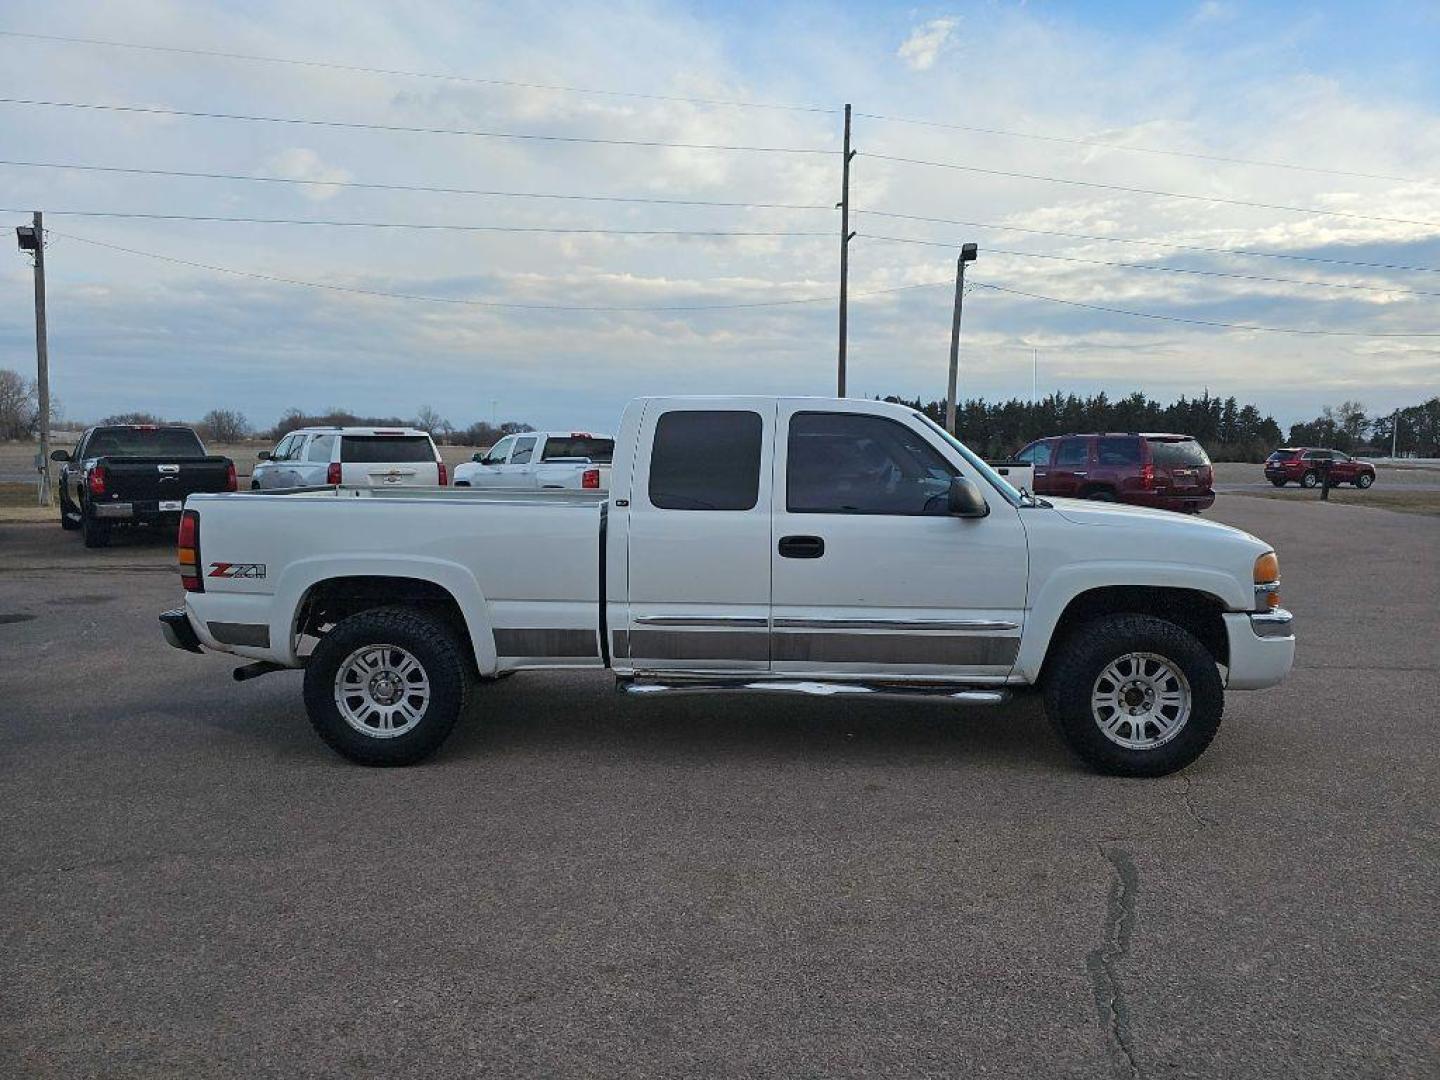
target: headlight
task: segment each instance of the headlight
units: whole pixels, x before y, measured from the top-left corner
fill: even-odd
[[[1255,559],[1253,575],[1255,591],[1256,610],[1274,610],[1280,606],[1279,582],[1280,580],[1278,558],[1274,552],[1268,552]]]

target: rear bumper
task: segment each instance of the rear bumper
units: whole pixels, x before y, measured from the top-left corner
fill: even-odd
[[[90,505],[90,513],[98,520],[115,520],[148,523],[173,523],[178,526],[184,497],[177,500],[167,500],[167,505],[178,501],[180,508],[162,509],[159,500],[118,501],[101,503],[97,502]]]
[[[1283,609],[1264,613],[1225,613],[1223,617],[1228,635],[1229,667],[1226,684],[1229,689],[1261,689],[1279,684],[1288,675],[1293,665],[1296,645],[1293,614]]]
[[[184,608],[166,610],[159,617],[165,639],[172,647],[194,653],[201,653],[202,649],[197,635]]]
[[[1212,490],[1204,491],[1198,490],[1193,493],[1157,492],[1126,492],[1119,497],[1122,502],[1168,511],[1192,513],[1208,509],[1215,503],[1215,494]]]

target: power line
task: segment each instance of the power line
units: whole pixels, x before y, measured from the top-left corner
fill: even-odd
[[[559,85],[440,73],[421,72],[333,62],[279,57],[58,35],[0,30],[0,36],[23,39],[205,57],[209,58],[274,64],[461,83],[547,91],[722,107],[751,108],[826,114],[839,113],[838,109],[832,107],[665,95],[608,89],[582,88]]]
[[[1124,269],[1181,274],[1257,282],[1274,283],[1324,288],[1422,296],[1440,296],[1440,291],[1428,291],[1394,287],[1320,281],[1156,265],[1140,264],[1047,253],[1029,252],[989,247],[986,253],[993,254],[1103,266]],[[953,250],[956,245],[948,242],[928,241],[861,233],[864,238],[897,243],[940,247]]]
[[[343,293],[393,299],[485,308],[585,312],[649,312],[653,313],[732,310],[779,307],[833,302],[833,296],[829,295],[779,300],[725,304],[644,306],[532,304],[402,293],[291,278],[199,262],[109,243],[51,229],[49,234],[101,248],[191,268],[268,282]],[[873,296],[938,286],[944,282],[927,282],[867,291],[855,296]]]
[[[348,180],[325,180],[196,171],[13,160],[0,160],[0,166],[196,179],[206,179],[368,190],[410,192],[524,199],[575,201],[754,209],[816,210],[833,211],[833,205],[703,200],[655,197],[523,192],[408,184],[373,183]]]
[[[976,287],[1052,303],[1138,318],[1225,329],[1318,336],[1381,338],[1440,338],[1440,332],[1378,332],[1308,329],[1231,323],[1149,313],[1073,301],[984,282],[976,281]]]
[[[873,159],[905,164],[969,172],[1015,179],[1021,179],[1094,189],[1111,190],[1125,193],[1298,213],[1358,220],[1417,225],[1440,228],[1440,222],[1369,215],[1310,207],[1302,207],[1233,199],[1216,196],[1174,192],[1034,174],[874,153],[866,153]]]
[[[1127,238],[1000,224],[870,210],[856,210],[851,213],[891,219],[954,225],[1000,231],[1007,231],[1101,242],[1147,246],[1201,253],[1322,263],[1371,269],[1440,273],[1440,268],[1342,259],[1291,253],[1257,251],[1252,249],[1224,248],[1166,242],[1141,238]],[[928,241],[904,241],[918,243],[932,243]],[[954,247],[953,243],[938,246]]]
[[[1412,177],[1335,169],[1264,160],[1251,159],[1162,148],[1120,144],[1102,140],[1068,137],[1005,129],[965,125],[921,119],[857,112],[855,116],[886,122],[1024,139],[1145,154],[1180,157],[1229,164],[1271,168],[1320,174],[1408,183],[1422,183],[1427,181]]]
[[[117,105],[0,97],[0,104],[116,113],[227,120],[271,124],[400,133],[462,136],[468,137],[570,144],[809,155],[834,155],[837,151],[824,148],[675,142],[659,140],[639,140],[492,131],[314,119],[175,109],[156,106]]]
[[[771,230],[622,229],[606,228],[454,224],[450,223],[418,223],[279,218],[85,210],[46,210],[55,216],[224,223],[445,231],[578,235],[738,237],[810,237],[829,236],[830,232]],[[0,207],[0,213],[21,213],[25,211]]]

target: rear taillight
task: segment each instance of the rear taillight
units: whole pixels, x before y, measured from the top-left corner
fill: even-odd
[[[236,468],[233,462],[227,463],[227,470],[224,490],[228,492],[234,492],[238,490],[238,480]]]
[[[597,467],[583,470],[581,486],[584,489],[593,489],[598,490],[600,487],[600,471]]]
[[[439,484],[441,486],[446,486],[448,481],[447,467],[443,461],[437,461]]]
[[[203,581],[200,570],[199,525],[198,511],[186,510],[182,514],[178,530],[177,547],[177,560],[183,587],[187,592],[204,592]]]
[[[90,494],[96,496],[102,496],[106,494],[108,476],[108,472],[104,465],[96,465],[89,470],[87,477],[87,484]]]
[[[327,466],[326,479],[326,484],[330,486],[339,486],[342,481],[342,471],[340,462],[332,462]]]
[[[1141,466],[1140,473],[1140,479],[1142,488],[1147,490],[1152,489],[1154,485],[1155,475],[1154,465],[1150,463],[1146,463]]]

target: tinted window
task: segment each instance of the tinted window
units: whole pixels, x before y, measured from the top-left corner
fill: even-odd
[[[1088,462],[1088,445],[1086,439],[1066,439],[1060,445],[1054,464],[1058,466],[1071,465],[1080,465]]]
[[[1100,465],[1118,466],[1137,465],[1141,463],[1139,439],[1122,437],[1116,438],[1102,438],[1097,440],[1097,460]]]
[[[1208,457],[1199,443],[1192,439],[1184,440],[1149,440],[1154,465],[1166,467],[1193,467],[1211,464]]]
[[[787,509],[793,513],[828,513],[914,515],[946,512],[950,480],[958,471],[917,431],[888,418],[847,413],[797,413],[790,421],[787,454]]]
[[[613,456],[614,443],[612,439],[589,436],[571,436],[565,437],[549,437],[543,449],[542,462],[558,459],[586,459],[592,463],[611,463]]]
[[[139,456],[198,457],[205,456],[204,448],[195,432],[182,428],[140,428],[110,427],[95,429],[86,451],[88,457],[113,456]]]
[[[656,508],[683,510],[749,510],[757,504],[763,423],[759,414],[751,411],[670,411],[661,416],[656,426],[650,467],[649,499]]]
[[[348,463],[371,463],[436,462],[436,453],[429,438],[423,435],[408,436],[346,435],[342,439],[340,461]]]
[[[1016,460],[1029,463],[1037,466],[1048,465],[1050,461],[1051,444],[1046,442],[1038,442],[1026,448],[1016,455]]]
[[[528,464],[531,460],[537,437],[531,436],[518,439],[509,464]]]
[[[335,435],[321,435],[315,437],[311,442],[306,452],[305,459],[309,462],[327,463],[331,460]]]

